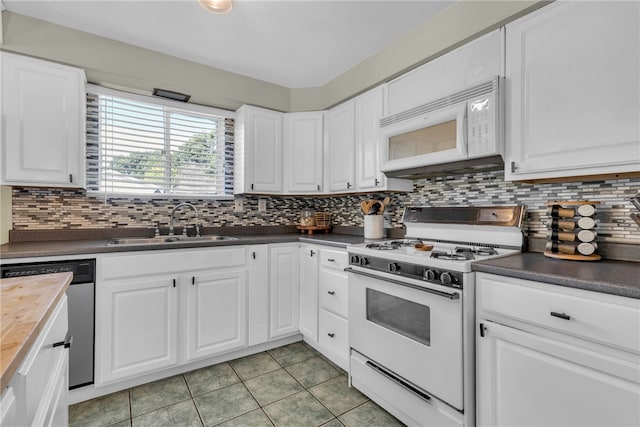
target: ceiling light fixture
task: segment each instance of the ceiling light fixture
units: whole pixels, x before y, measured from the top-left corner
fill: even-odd
[[[217,14],[225,14],[231,11],[233,4],[233,0],[197,0],[201,7],[205,9],[206,11]]]

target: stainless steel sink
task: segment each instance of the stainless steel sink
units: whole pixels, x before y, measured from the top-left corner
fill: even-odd
[[[193,241],[193,242],[208,241],[222,241],[237,240],[237,237],[216,235],[195,236],[191,237],[183,236],[170,236],[148,237],[135,237],[113,238],[106,244],[110,246],[115,245],[139,245],[160,244],[184,242],[188,242]]]
[[[180,236],[173,236],[177,237],[178,241],[219,241],[238,240],[238,238],[230,236],[212,235],[207,235],[203,236],[192,236],[188,237]]]

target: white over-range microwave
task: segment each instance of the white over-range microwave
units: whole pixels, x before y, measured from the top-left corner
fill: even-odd
[[[502,169],[504,164],[503,93],[504,79],[499,76],[485,82],[400,113],[381,119],[382,151],[382,170],[388,177],[409,178],[419,178],[447,174]]]

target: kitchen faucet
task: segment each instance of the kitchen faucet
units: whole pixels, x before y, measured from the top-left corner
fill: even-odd
[[[196,207],[190,203],[184,202],[178,204],[172,209],[169,220],[169,235],[172,236],[174,235],[174,215],[177,210],[182,207],[190,207],[195,212],[196,220],[198,217],[198,211]],[[200,233],[199,224],[196,223],[196,236],[199,237]],[[183,230],[183,234],[186,235],[186,225]]]

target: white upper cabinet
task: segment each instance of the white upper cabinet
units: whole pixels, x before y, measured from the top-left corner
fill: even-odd
[[[555,2],[507,26],[506,49],[507,107],[506,150],[506,180],[538,179],[632,172],[640,171],[640,2]]]
[[[283,189],[282,180],[282,113],[246,105],[236,111],[236,129],[234,147],[234,193],[238,194],[245,193],[281,193]]]
[[[4,130],[2,134],[2,185],[17,185],[67,187],[84,187],[85,95],[85,76],[83,70],[23,56],[2,52],[2,118]]]
[[[284,113],[283,132],[284,188],[286,193],[295,194],[301,194],[318,193],[322,191],[323,169],[323,112],[304,112],[300,113]]]
[[[490,79],[498,75],[503,75],[504,53],[504,33],[500,30],[495,30],[435,59],[420,67],[391,81],[388,86],[388,96],[386,116],[396,114],[425,103],[451,94],[462,89]]]
[[[402,191],[412,191],[412,181],[400,179],[388,179],[380,172],[381,162],[381,148],[380,125],[384,103],[384,88],[380,86],[334,108],[327,113],[325,128],[325,173],[327,192],[339,193],[361,191],[389,190]]]
[[[357,188],[361,190],[375,190],[384,186],[384,176],[380,170],[380,125],[379,121],[382,116],[383,110],[383,87],[381,86],[362,95],[355,100],[355,124],[356,174]]]
[[[332,192],[347,192],[355,189],[355,102],[350,100],[328,111],[326,117],[326,128],[325,133],[326,137],[325,150],[325,173],[327,185],[327,191]]]

